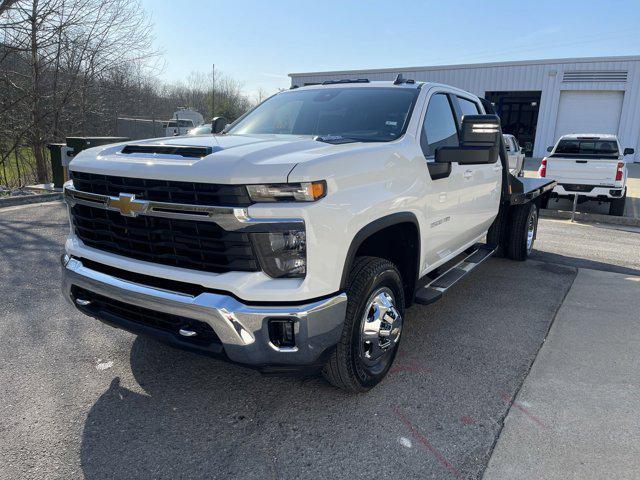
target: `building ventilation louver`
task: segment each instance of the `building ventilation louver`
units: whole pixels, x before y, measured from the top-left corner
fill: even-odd
[[[587,70],[577,70],[575,71],[565,71],[563,75],[563,82],[569,83],[582,82],[626,82],[628,71],[610,70],[593,71]]]

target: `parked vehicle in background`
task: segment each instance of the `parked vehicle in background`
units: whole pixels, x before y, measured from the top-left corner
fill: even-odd
[[[181,119],[175,120],[176,119],[163,122],[163,126],[165,130],[165,136],[171,136],[184,135],[188,133],[194,126],[193,121],[189,119]]]
[[[619,216],[624,214],[627,189],[627,167],[623,156],[634,154],[634,148],[626,148],[622,151],[616,136],[608,134],[571,134],[562,136],[554,146],[548,147],[550,154],[542,160],[538,173],[541,178],[549,178],[557,181],[557,185],[552,192],[554,196],[573,199],[577,194],[579,203],[594,200],[610,203],[609,214]]]
[[[212,132],[212,124],[210,123],[206,123],[208,124],[203,124],[195,127],[190,130],[189,129],[188,135],[192,136],[201,135],[211,134]]]
[[[204,123],[204,118],[200,112],[184,107],[181,107],[172,114],[172,119],[184,119],[191,120],[194,126],[200,125]]]
[[[524,157],[525,159],[524,149],[519,144],[515,136],[508,134],[503,134],[504,141],[508,156],[509,162],[509,170],[511,174],[517,177],[523,176],[524,172]]]
[[[223,134],[133,142],[86,150],[74,157],[64,192],[73,224],[62,259],[64,296],[83,312],[109,324],[184,348],[267,371],[321,370],[331,384],[352,392],[367,391],[383,379],[396,357],[406,309],[413,303],[431,304],[495,252],[520,261],[530,254],[536,236],[539,205],[547,200],[555,181],[511,176],[498,116],[486,114],[477,96],[453,87],[398,78],[394,81],[343,80],[298,88],[274,95],[225,129]],[[219,116],[212,121],[218,133],[227,122]]]

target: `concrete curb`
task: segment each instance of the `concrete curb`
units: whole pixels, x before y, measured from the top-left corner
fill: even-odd
[[[574,217],[576,221],[591,223],[597,223],[640,227],[640,218],[617,216],[613,216],[580,212],[576,212]],[[544,209],[540,212],[542,218],[571,219],[571,212],[567,211]]]
[[[62,199],[62,193],[48,193],[44,194],[29,195],[9,197],[0,199],[0,209],[7,207],[10,207],[22,205],[60,200]]]

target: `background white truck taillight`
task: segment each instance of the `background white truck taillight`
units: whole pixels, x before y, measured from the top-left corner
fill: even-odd
[[[544,178],[546,177],[547,157],[543,158],[540,166],[538,172],[540,178]]]

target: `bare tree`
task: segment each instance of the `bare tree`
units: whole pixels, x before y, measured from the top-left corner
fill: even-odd
[[[0,2],[0,15],[10,8],[17,0],[3,0],[1,1]]]
[[[0,125],[0,183],[9,184],[9,171],[18,169],[18,184],[23,177],[43,183],[48,177],[46,147],[49,142],[62,140],[68,135],[109,135],[117,133],[117,119],[118,115],[162,119],[168,119],[179,106],[195,108],[207,118],[221,115],[233,121],[254,104],[243,94],[241,83],[216,71],[215,96],[215,112],[211,110],[211,76],[195,71],[182,80],[171,84],[163,84],[156,80],[161,58],[152,48],[152,24],[137,0],[0,0]]]
[[[46,144],[62,131],[68,131],[66,124],[73,121],[80,132],[87,132],[91,121],[102,114],[105,102],[99,87],[102,80],[108,76],[110,71],[128,63],[143,62],[155,53],[150,50],[152,27],[137,0],[17,0],[6,10],[1,22],[3,53],[0,57],[0,83],[5,90],[4,104],[15,107],[6,110],[13,126],[10,145],[3,141],[2,162],[24,142],[33,151],[38,182],[46,181],[47,173],[45,150]]]

